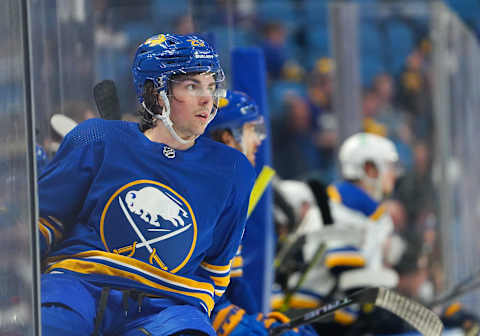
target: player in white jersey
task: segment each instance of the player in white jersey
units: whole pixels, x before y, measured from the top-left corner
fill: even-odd
[[[367,286],[377,286],[394,287],[398,280],[397,273],[383,265],[384,249],[386,243],[393,231],[393,225],[390,217],[385,211],[380,201],[393,190],[396,174],[397,152],[392,142],[384,137],[366,133],[358,133],[345,140],[339,151],[339,158],[343,180],[332,184],[326,190],[329,200],[329,208],[333,222],[325,226],[320,215],[314,215],[320,211],[314,202],[311,207],[306,221],[300,228],[306,239],[303,250],[305,262],[309,263],[320,244],[324,244],[325,248],[323,259],[309,271],[301,287],[290,301],[290,308],[314,308],[334,298]],[[335,321],[343,325],[349,325],[355,321],[356,313],[352,310],[343,310],[335,312]],[[297,278],[293,276],[290,280],[290,285],[296,284]],[[279,305],[278,300],[274,300],[274,305]]]

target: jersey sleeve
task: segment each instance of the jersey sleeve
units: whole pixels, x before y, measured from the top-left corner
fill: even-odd
[[[385,206],[380,205],[373,215],[370,215],[367,229],[365,242],[363,248],[365,257],[370,265],[374,267],[379,267],[383,265],[383,255],[384,245],[393,232],[394,228],[393,222],[389,214],[385,210]]]
[[[103,149],[102,136],[103,132],[98,129],[98,122],[85,122],[79,125],[66,136],[53,160],[44,169],[38,180],[39,200],[39,218],[38,225],[40,241],[41,257],[45,257],[54,245],[61,241],[65,233],[73,224],[82,207],[91,183],[100,162],[100,157]]]
[[[251,190],[253,186],[255,174],[253,168],[243,155],[237,162],[235,172],[232,176],[233,186],[225,206],[217,222],[214,232],[214,239],[215,243],[210,247],[199,271],[202,276],[208,277],[214,282],[215,290],[215,303],[223,295],[230,281],[231,270],[235,255],[238,250],[245,226]]]

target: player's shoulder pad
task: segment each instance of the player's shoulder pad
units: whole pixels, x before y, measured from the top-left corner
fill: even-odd
[[[80,123],[65,136],[65,141],[67,141],[73,145],[81,145],[102,142],[112,137],[118,136],[118,132],[121,128],[125,128],[127,123],[123,121],[111,120],[106,120],[98,118],[91,118],[93,119],[88,119]]]
[[[253,167],[248,160],[245,155],[238,150],[234,148],[228,146],[224,144],[209,138],[205,136],[199,138],[208,149],[209,158],[214,161],[217,165],[227,165],[231,169],[237,167],[242,170],[254,171]]]
[[[202,140],[208,148],[208,156],[210,163],[212,163],[217,172],[222,171],[232,177],[232,181],[234,185],[240,185],[253,187],[256,175],[255,169],[244,154],[238,150],[206,137],[201,137]]]
[[[362,213],[366,216],[372,218],[370,219],[377,220],[383,213],[383,209],[377,201],[370,196],[363,190],[354,184],[349,182],[343,181],[334,184],[333,186],[339,194],[342,204],[353,210],[358,211]]]

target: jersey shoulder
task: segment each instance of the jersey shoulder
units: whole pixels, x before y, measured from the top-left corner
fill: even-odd
[[[199,138],[201,145],[204,148],[208,163],[217,173],[224,173],[234,179],[233,183],[245,183],[245,181],[254,181],[256,173],[254,168],[243,153],[238,150],[204,136],[204,137]]]
[[[235,168],[241,171],[254,171],[253,167],[248,160],[245,155],[238,150],[230,147],[224,144],[211,139],[206,137],[201,137],[201,143],[205,150],[208,155],[210,161],[216,165],[224,166],[230,168]]]
[[[106,120],[98,118],[92,118],[84,121],[79,124],[66,135],[65,140],[66,141],[73,145],[78,145],[105,142],[108,140],[120,137],[127,132],[131,133],[134,123],[114,120]]]
[[[354,184],[346,181],[342,181],[330,185],[327,190],[330,198],[334,201],[340,203],[353,210],[360,212],[366,216],[375,219],[380,216],[376,213],[381,210],[380,204],[363,190]]]

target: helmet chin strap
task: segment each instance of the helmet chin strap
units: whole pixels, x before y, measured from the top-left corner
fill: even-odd
[[[191,140],[186,140],[180,137],[173,128],[173,124],[170,118],[170,106],[168,98],[166,95],[165,91],[160,91],[160,95],[164,103],[164,106],[162,110],[162,114],[155,114],[149,109],[148,109],[143,100],[142,105],[145,110],[152,115],[152,117],[158,120],[161,120],[164,125],[175,140],[182,144],[189,144],[195,141],[198,136],[197,136]]]

